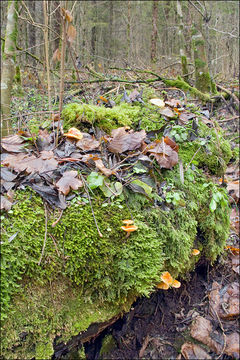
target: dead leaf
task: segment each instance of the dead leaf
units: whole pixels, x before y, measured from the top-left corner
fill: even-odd
[[[76,33],[76,29],[71,23],[68,27],[67,33],[68,39],[69,42],[71,43],[75,40],[77,32]]]
[[[0,209],[3,210],[9,211],[11,208],[13,204],[4,196],[1,195],[0,202]]]
[[[170,108],[166,107],[164,108],[163,108],[159,110],[160,114],[169,118],[171,118],[175,117],[175,114],[174,113]]]
[[[24,151],[23,147],[24,139],[23,139],[18,135],[14,134],[16,135],[12,135],[2,138],[1,143],[1,147],[2,145],[3,149],[9,152],[12,152],[19,153]]]
[[[3,161],[3,165],[11,168],[18,172],[26,171],[29,174],[36,173],[40,173],[52,171],[56,169],[58,165],[58,163],[53,157],[54,155],[52,151],[42,151],[39,157],[38,158],[34,155],[29,155],[24,153],[20,153],[15,155],[8,155],[6,159]]]
[[[239,314],[239,283],[235,282],[227,285],[222,288],[217,282],[214,282],[209,297],[210,310],[212,309],[215,311],[211,311],[214,318],[216,318],[216,312],[220,318],[225,319],[229,319],[237,317]]]
[[[92,137],[88,138],[84,138],[84,137],[76,143],[76,146],[82,150],[85,151],[91,151],[96,149],[100,146],[100,142],[96,140],[96,139]]]
[[[61,52],[58,47],[54,52],[52,57],[52,61],[55,62],[62,60],[61,59]]]
[[[187,342],[183,344],[181,348],[181,353],[186,360],[192,360],[197,359],[195,360],[204,359],[211,359],[211,356],[201,347],[199,345],[188,342]]]
[[[163,100],[161,99],[150,99],[149,102],[154,105],[159,106],[157,107],[164,108],[165,106],[165,104]]]
[[[180,125],[184,125],[185,124],[190,120],[191,120],[196,117],[196,114],[190,113],[184,111],[180,113],[179,117],[179,121]]]
[[[63,8],[61,8],[61,11],[62,15],[65,19],[66,20],[70,23],[71,21],[72,23],[73,17],[70,12],[70,11]]]
[[[140,147],[142,142],[145,139],[146,135],[145,129],[138,132],[126,132],[126,130],[122,130],[116,135],[115,135],[113,139],[109,142],[108,146],[108,150],[111,152],[116,153],[120,153],[131,150],[135,150],[139,148]]]
[[[239,182],[238,180],[236,181],[228,182],[227,187],[227,189],[232,198],[237,202],[239,201]],[[231,199],[230,197],[230,201],[231,203]]]
[[[161,140],[157,140],[154,142],[148,145],[147,149],[146,147],[146,152],[148,152],[155,157],[161,168],[165,168],[170,169],[178,163],[178,160],[177,145],[174,141],[169,138],[165,141],[165,140],[164,136]],[[171,144],[172,146],[169,145]]]
[[[56,186],[60,192],[61,192],[65,195],[67,195],[70,191],[71,189],[76,190],[80,187],[84,186],[83,185],[82,181],[77,178],[78,172],[73,170],[71,170],[65,172],[62,177],[56,184]]]
[[[226,347],[224,353],[231,357],[235,359],[239,359],[240,355],[240,337],[239,333],[235,332],[234,332],[231,334],[226,335]]]
[[[165,100],[165,104],[173,108],[178,108],[180,107],[181,109],[182,105],[182,102],[179,100],[175,99],[171,99],[166,101]]]
[[[48,133],[48,131],[46,129],[42,130],[40,128],[36,141],[39,151],[44,150],[49,150],[52,146],[52,135]]]
[[[201,316],[197,316],[193,321],[191,325],[190,332],[190,333],[193,338],[206,345],[213,351],[218,354],[222,352],[221,351],[224,345],[223,336],[222,337],[222,342],[219,338],[218,340],[220,341],[216,341],[212,338],[216,335],[213,331],[212,325],[210,321]]]
[[[109,176],[115,174],[116,172],[109,169],[105,167],[101,159],[96,159],[98,160],[94,160],[96,166],[104,175],[108,177]]]

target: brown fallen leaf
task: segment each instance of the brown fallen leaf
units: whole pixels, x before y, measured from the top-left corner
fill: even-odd
[[[116,172],[105,167],[102,160],[100,159],[96,159],[98,160],[94,160],[96,166],[105,176],[109,177],[111,175],[115,174]]]
[[[25,171],[29,174],[34,173],[40,173],[52,171],[56,169],[58,165],[58,163],[53,157],[54,155],[52,151],[43,151],[38,158],[34,155],[29,155],[24,153],[20,153],[15,155],[8,155],[6,159],[3,161],[3,165],[13,169],[17,172],[20,172]]]
[[[180,100],[174,99],[170,99],[166,101],[165,100],[165,104],[171,107],[176,108],[180,107],[181,108],[182,106],[182,102]]]
[[[120,153],[131,150],[135,150],[139,148],[140,147],[142,142],[145,139],[146,135],[145,129],[137,132],[126,132],[126,129],[122,130],[117,133],[115,131],[114,135],[115,135],[108,145],[108,150],[111,152],[116,153]]]
[[[66,171],[63,175],[61,179],[57,181],[56,186],[60,192],[66,195],[70,192],[71,188],[72,190],[76,190],[79,188],[83,186],[83,185],[82,181],[77,178],[78,172],[73,170],[69,170],[71,171]]]
[[[235,332],[232,333],[227,335],[226,336],[226,347],[224,351],[224,353],[230,356],[235,359],[239,359],[240,355],[240,337],[239,333]]]
[[[53,138],[51,133],[50,135],[46,129],[42,130],[40,128],[36,141],[39,151],[44,150],[44,149],[47,150],[51,148],[53,144],[52,145]]]
[[[169,118],[171,118],[175,117],[176,114],[169,108],[167,107],[163,108],[162,108],[159,110],[160,114]]]
[[[11,201],[8,200],[5,196],[1,195],[0,198],[0,209],[3,210],[9,211],[11,209],[12,205],[13,205]]]
[[[147,146],[146,151],[147,152],[154,156],[161,168],[165,168],[170,169],[175,165],[178,163],[178,157],[177,148],[178,150],[176,143],[172,140],[168,138],[167,142],[166,140],[165,142],[164,136],[161,140],[157,140]],[[171,148],[175,145],[177,150],[173,150],[173,148]],[[167,144],[171,144],[171,146],[169,145]]]
[[[181,348],[181,353],[186,360],[192,360],[197,359],[195,360],[204,359],[211,359],[211,356],[200,346],[199,345],[188,342],[187,342],[183,344]]]
[[[22,139],[19,135],[15,134],[16,135],[12,135],[2,138],[1,143],[1,147],[2,145],[3,149],[9,152],[19,153],[24,151],[23,147],[24,139]]]
[[[239,182],[238,180],[236,181],[228,182],[227,187],[227,189],[232,198],[237,202],[239,201]],[[230,201],[231,203],[231,199],[230,197]]]
[[[222,342],[219,335],[218,337],[218,341],[213,340],[215,334],[212,327],[211,321],[208,320],[201,316],[197,316],[193,321],[191,325],[190,332],[190,334],[193,338],[206,345],[213,351],[218,354],[222,351],[224,344],[223,335],[222,338]]]
[[[98,148],[100,144],[101,143],[94,138],[92,137],[90,138],[83,138],[76,143],[76,146],[79,148],[84,151],[89,151],[94,150]]]

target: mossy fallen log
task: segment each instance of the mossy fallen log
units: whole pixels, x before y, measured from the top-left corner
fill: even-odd
[[[168,271],[177,279],[185,278],[188,272],[192,270],[201,256],[212,262],[223,252],[229,229],[229,207],[225,190],[214,184],[204,174],[200,166],[207,165],[211,171],[217,172],[229,158],[231,154],[226,142],[222,150],[222,161],[215,162],[219,156],[216,142],[212,141],[211,153],[202,158],[205,153],[202,147],[195,159],[195,168],[185,166],[190,163],[196,149],[193,144],[180,144],[179,156],[184,165],[184,183],[181,178],[179,164],[171,170],[162,169],[153,173],[154,182],[149,197],[125,188],[123,194],[107,201],[98,189],[92,190],[92,205],[82,193],[77,191],[74,199],[70,200],[60,220],[53,228],[52,224],[59,218],[59,211],[48,209],[47,228],[43,200],[31,190],[16,191],[14,200],[15,204],[10,212],[2,214],[1,264],[2,268],[1,282],[2,300],[2,359],[50,359],[59,344],[66,344],[72,349],[99,333],[104,326],[118,318],[124,311],[128,311],[133,301],[139,296],[147,296],[156,289],[163,271]],[[120,105],[118,110],[76,104],[79,106],[68,105],[65,112],[65,127],[75,121],[79,129],[94,125],[106,130],[128,123],[131,126],[149,127],[167,123],[159,114],[153,113],[153,122],[144,112],[142,106]],[[133,219],[138,229],[127,238],[121,228],[123,219]],[[96,220],[104,237],[100,237],[94,222],[91,206],[93,208]],[[203,133],[207,131],[214,135],[214,131],[202,124],[200,129]],[[192,251],[195,247],[200,250],[200,256],[193,256]],[[47,241],[41,262],[39,266],[45,236]],[[165,199],[158,194],[161,188],[165,189]]]

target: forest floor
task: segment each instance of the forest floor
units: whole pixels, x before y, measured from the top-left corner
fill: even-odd
[[[229,186],[229,197],[232,207],[231,219],[232,223],[231,230],[225,253],[212,265],[201,259],[197,265],[195,271],[189,275],[188,279],[182,282],[181,289],[157,290],[148,298],[140,298],[132,306],[131,311],[105,330],[95,339],[84,345],[86,358],[90,360],[101,359],[214,359],[224,360],[235,358],[239,358],[239,265],[239,214],[237,206],[239,199],[239,169],[235,163],[230,163],[225,174],[223,186]],[[220,104],[210,118],[218,121],[219,125],[226,131],[226,135],[234,148],[238,147],[237,142],[238,123],[237,112],[228,101]],[[13,96],[13,115],[29,112],[43,111],[44,120],[44,110],[43,101],[47,104],[47,98],[43,93],[39,93],[26,87],[24,91],[25,95],[21,97]],[[104,353],[101,349],[104,339],[112,337],[112,344]],[[22,122],[26,121],[24,116],[19,115],[17,127]],[[223,84],[223,85],[231,90],[231,84]],[[94,97],[97,92],[95,86],[94,93],[90,98]],[[219,183],[219,178],[213,177],[214,181]]]

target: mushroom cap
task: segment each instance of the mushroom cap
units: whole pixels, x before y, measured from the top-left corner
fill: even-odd
[[[79,140],[81,140],[83,137],[83,135],[80,130],[79,130],[75,128],[70,128],[67,133],[64,133],[64,136],[67,136],[69,138],[73,138]]]
[[[163,282],[159,282],[161,283],[157,284],[157,288],[165,290],[168,290],[169,289],[169,285]]]
[[[122,220],[123,223],[127,225],[132,225],[134,223],[133,220]]]
[[[179,282],[179,281],[175,279],[175,281],[174,279],[171,285],[171,286],[175,288],[179,288],[181,286],[181,282]]]
[[[191,253],[193,256],[196,256],[200,254],[200,251],[197,249],[193,249]]]
[[[164,108],[165,106],[165,104],[163,100],[161,99],[150,99],[149,102],[154,105],[159,106],[157,107]]]
[[[137,230],[139,228],[137,226],[133,225],[129,226],[121,226],[121,229],[127,232],[132,232]]]
[[[171,275],[168,271],[166,271],[161,275],[161,279],[165,284],[170,285],[173,283],[173,279]]]

